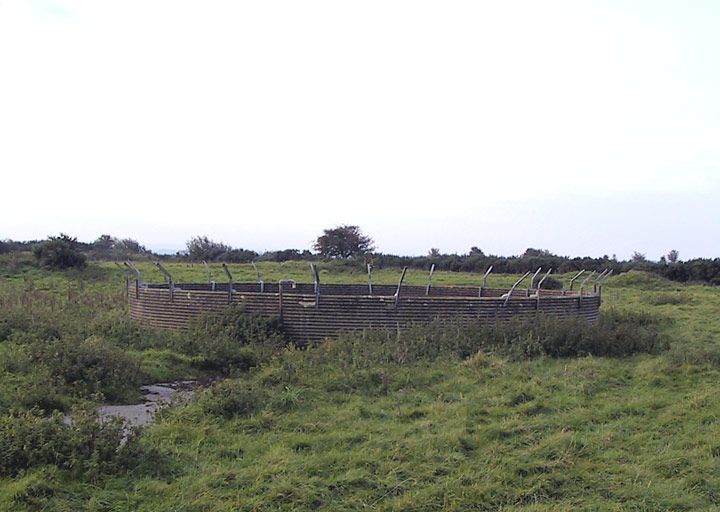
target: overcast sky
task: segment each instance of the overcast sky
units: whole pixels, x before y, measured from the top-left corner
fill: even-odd
[[[425,255],[430,248],[465,254],[474,245],[491,254],[512,255],[532,246],[565,255],[615,255],[623,260],[638,250],[653,260],[676,248],[681,258],[720,257],[720,2],[714,1],[361,1],[194,1],[0,0],[0,238],[27,240],[64,232],[90,242],[102,234],[134,238],[152,249],[180,250],[196,234],[257,251],[287,248],[308,249],[324,228],[355,223],[374,239],[381,252]]]

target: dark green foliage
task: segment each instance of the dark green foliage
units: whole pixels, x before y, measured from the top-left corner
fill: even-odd
[[[221,335],[217,336],[203,336],[197,340],[197,346],[199,350],[198,358],[193,363],[194,367],[204,370],[218,372],[225,374],[229,374],[235,371],[246,371],[254,367],[258,366],[262,356],[256,348],[244,346],[240,346],[234,341],[226,335]]]
[[[269,344],[277,344],[281,342],[282,333],[279,318],[264,318],[257,314],[248,313],[242,305],[234,305],[225,309],[220,313],[209,313],[192,320],[190,324],[190,334],[196,337],[215,337],[224,335],[238,345],[256,344],[260,343]]]
[[[561,357],[585,356],[589,355],[618,357],[642,353],[657,353],[668,348],[668,341],[657,329],[658,320],[649,314],[621,312],[612,309],[602,313],[598,323],[593,324],[581,319],[560,320],[546,315],[516,319],[491,326],[481,323],[457,321],[451,322],[438,321],[418,324],[403,332],[387,331],[370,331],[340,335],[337,341],[329,341],[321,351],[328,352],[340,363],[347,362],[356,367],[371,368],[378,364],[401,364],[424,360],[434,360],[440,358],[452,358],[465,359],[482,350],[490,350],[509,355],[514,359],[532,359],[540,356]]]
[[[164,457],[141,440],[140,431],[136,429],[126,430],[123,423],[119,421],[98,422],[96,417],[91,412],[76,412],[71,426],[64,424],[62,414],[56,413],[48,417],[36,409],[20,413],[14,413],[0,416],[0,476],[13,476],[24,470],[39,466],[52,465],[72,472],[80,478],[91,481],[110,474],[125,474],[159,467],[164,461]]]
[[[215,370],[227,374],[234,370],[244,371],[257,365],[261,355],[262,348],[278,347],[284,345],[279,318],[266,319],[256,314],[247,313],[242,306],[231,306],[220,313],[204,314],[190,322],[190,337],[192,345],[190,355],[198,356],[197,366],[206,370]]]
[[[640,313],[621,312],[612,309],[602,313],[598,325],[592,325],[581,319],[571,319],[560,321],[548,316],[540,316],[532,322],[521,322],[500,326],[494,330],[490,343],[504,346],[502,348],[516,357],[523,358],[543,354],[553,357],[568,357],[592,355],[616,357],[644,353],[656,353],[668,349],[668,343],[665,337],[661,336],[656,327],[658,320],[648,314]]]
[[[187,254],[190,259],[194,261],[220,261],[236,263],[247,263],[252,261],[258,257],[258,252],[241,249],[235,249],[221,242],[216,242],[210,239],[206,236],[199,236],[192,239],[187,242]]]
[[[241,379],[229,379],[220,382],[206,391],[198,400],[204,413],[229,419],[235,416],[247,416],[258,410],[266,400],[263,392],[248,381]]]
[[[129,258],[134,258],[141,255],[150,253],[147,249],[137,241],[131,238],[119,239],[109,235],[103,234],[90,245],[88,253],[92,259],[99,260],[123,260]]]
[[[564,288],[563,282],[549,275],[543,282],[541,288],[543,289],[556,290],[560,290]]]
[[[318,237],[313,247],[320,255],[326,258],[348,258],[361,256],[374,251],[373,240],[369,237],[364,235],[358,226],[346,225],[329,229],[325,229],[322,235]]]
[[[44,343],[33,343],[29,349],[29,362],[32,367],[25,369],[29,373],[38,368],[45,368],[50,376],[62,385],[77,389],[81,394],[102,393],[108,400],[118,400],[133,392],[143,380],[139,362],[119,348],[99,337],[94,336],[83,340],[50,340]]]
[[[61,233],[58,237],[51,236],[46,240],[36,245],[33,250],[35,256],[44,267],[55,269],[77,268],[81,269],[86,266],[86,257],[80,248],[76,238]]]
[[[184,336],[172,331],[151,328],[129,317],[126,311],[118,310],[104,312],[96,316],[88,326],[87,335],[94,334],[103,338],[114,345],[124,349],[143,350],[152,348],[161,349],[172,348],[182,353],[187,342],[183,342]]]

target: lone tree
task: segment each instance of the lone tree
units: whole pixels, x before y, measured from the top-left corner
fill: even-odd
[[[227,252],[232,250],[232,248],[220,242],[216,242],[210,239],[206,236],[198,236],[186,242],[187,252],[191,260],[200,261],[205,260],[210,261],[214,261],[220,258],[220,256]]]
[[[36,245],[33,249],[33,254],[40,262],[44,267],[59,269],[76,268],[81,269],[86,266],[86,255],[80,250],[80,245],[77,239],[66,234],[62,233],[57,237],[51,236],[46,240]]]
[[[318,237],[313,247],[318,253],[324,257],[331,258],[341,258],[345,259],[355,257],[369,253],[375,249],[373,240],[362,232],[358,226],[348,225],[344,225],[329,229],[325,229],[322,235]]]

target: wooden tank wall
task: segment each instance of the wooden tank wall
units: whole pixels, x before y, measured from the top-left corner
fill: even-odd
[[[592,322],[597,321],[599,315],[600,295],[595,293],[564,295],[558,291],[542,290],[539,299],[531,296],[534,292],[523,289],[514,291],[506,306],[500,297],[507,289],[467,287],[432,287],[428,296],[426,286],[402,286],[398,299],[394,296],[397,287],[389,285],[374,285],[371,296],[367,285],[320,285],[320,293],[316,296],[313,284],[283,285],[282,304],[277,284],[264,285],[262,294],[257,283],[235,283],[230,298],[227,284],[216,285],[214,291],[206,283],[177,284],[171,299],[168,285],[155,285],[137,286],[132,282],[128,287],[129,315],[154,327],[177,329],[186,329],[189,320],[205,312],[218,312],[231,304],[243,304],[247,310],[267,317],[282,316],[284,329],[289,340],[299,344],[315,342],[348,330],[406,327],[409,323],[453,318],[476,319],[490,323],[521,315],[532,315],[539,311],[559,318],[580,317]]]

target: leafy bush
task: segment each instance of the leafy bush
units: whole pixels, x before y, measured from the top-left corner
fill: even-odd
[[[102,393],[108,400],[116,400],[124,398],[129,394],[135,393],[143,378],[138,361],[100,337],[93,336],[81,341],[67,340],[54,340],[44,343],[36,343],[30,346],[30,360],[32,365],[46,368],[51,376],[62,384],[75,388],[83,394]]]
[[[83,269],[86,265],[86,256],[80,249],[77,239],[61,233],[58,237],[50,237],[45,241],[40,243],[34,247],[33,253],[43,266],[48,268],[59,269],[76,268]]]
[[[211,370],[220,372],[224,374],[229,374],[235,371],[246,371],[259,365],[262,356],[259,349],[254,347],[242,347],[226,335],[220,335],[215,337],[202,337],[199,341],[199,345],[201,352],[200,356],[192,363],[196,367],[205,370]]]
[[[196,363],[200,368],[216,370],[225,373],[229,373],[234,370],[246,370],[257,365],[262,356],[263,348],[270,349],[284,345],[279,319],[267,319],[255,314],[247,313],[242,306],[232,306],[219,313],[205,314],[191,321],[189,336],[192,346],[188,348],[189,355],[196,355],[200,358]]]
[[[158,452],[141,441],[139,429],[126,430],[121,420],[98,422],[94,414],[88,411],[76,413],[73,417],[73,423],[69,426],[64,423],[62,413],[57,413],[49,417],[35,409],[21,413],[14,413],[0,417],[0,476],[13,476],[24,470],[37,466],[52,465],[65,470],[69,470],[86,479],[93,480],[103,475],[121,474],[161,464],[163,459]]]
[[[541,356],[568,357],[589,355],[618,357],[640,353],[656,353],[669,348],[668,340],[657,329],[658,319],[646,313],[620,312],[612,309],[601,313],[600,320],[594,324],[575,318],[561,320],[545,315],[513,319],[507,322],[490,325],[478,322],[454,321],[438,321],[416,324],[404,331],[365,331],[342,334],[335,340],[329,340],[321,346],[309,350],[306,359],[312,364],[313,358],[319,361],[333,361],[341,365],[356,368],[375,368],[380,365],[409,363],[414,361],[447,358],[466,359],[481,351],[494,351],[508,355],[515,359],[527,359]]]
[[[183,349],[181,336],[172,331],[152,328],[128,317],[127,312],[118,309],[97,315],[89,325],[88,334],[94,334],[121,348],[138,350],[174,348],[179,351]]]
[[[265,401],[265,397],[261,391],[246,380],[238,379],[227,379],[208,389],[199,399],[199,403],[203,411],[207,414],[228,419],[237,416],[248,416],[259,409]]]

